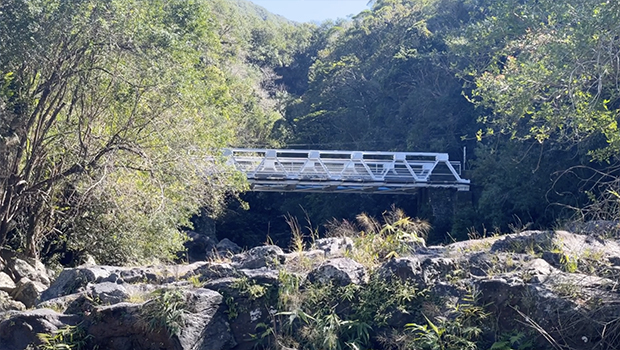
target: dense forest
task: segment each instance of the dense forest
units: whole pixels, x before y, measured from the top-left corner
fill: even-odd
[[[206,216],[216,218],[218,238],[228,237],[244,247],[264,242],[268,233],[277,242],[288,242],[285,214],[307,217],[319,231],[331,218],[350,219],[363,211],[377,216],[393,204],[434,224],[431,240],[464,239],[469,232],[508,231],[512,226],[553,227],[571,219],[617,219],[618,187],[617,157],[620,145],[617,123],[620,106],[620,3],[600,0],[373,0],[370,9],[347,19],[318,24],[294,23],[243,0],[110,0],[100,1],[4,0],[0,4],[0,245],[54,261],[70,252],[76,255],[92,254],[99,262],[120,263],[175,258],[185,238],[183,229],[199,229]],[[221,164],[220,149],[231,146],[363,150],[447,152],[456,160],[467,146],[466,177],[473,181],[471,195],[457,202],[454,216],[447,221],[434,216],[433,206],[412,196],[241,194],[246,186],[242,178]]]

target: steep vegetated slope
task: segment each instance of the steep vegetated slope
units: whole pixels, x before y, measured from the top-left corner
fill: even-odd
[[[391,197],[387,199],[431,220],[435,225],[434,240],[444,240],[448,231],[456,238],[465,238],[469,228],[506,231],[510,225],[530,224],[534,227],[548,227],[575,214],[573,209],[592,204],[592,198],[608,192],[606,186],[616,179],[618,95],[617,73],[618,37],[618,5],[612,2],[582,1],[555,2],[551,1],[386,0],[373,2],[372,7],[349,20],[323,24],[316,29],[306,52],[297,56],[291,67],[281,69],[282,80],[293,98],[286,106],[284,120],[278,122],[275,135],[291,148],[448,152],[452,159],[462,159],[463,146],[468,149],[467,177],[472,179],[472,201],[460,203],[454,218],[446,222],[435,216],[436,210],[427,206],[418,208],[410,198]],[[320,225],[328,220],[333,211],[351,219],[369,200],[381,206],[382,201],[368,196],[335,196],[328,200],[322,195],[259,195],[247,197],[259,208],[268,207],[271,213],[300,212],[297,203],[301,203],[314,223]],[[307,69],[308,75],[304,84],[290,81],[289,73],[296,77]],[[595,204],[610,209],[617,196]],[[599,215],[600,211],[589,211],[586,215]],[[274,228],[276,234],[286,229]],[[226,229],[236,231],[233,224]]]
[[[220,232],[245,246],[264,241],[266,233],[281,235],[283,243],[289,234],[281,217],[287,212],[307,213],[316,226],[335,216],[352,219],[361,209],[377,215],[395,202],[410,213],[432,220],[432,241],[444,241],[448,231],[454,239],[466,238],[468,228],[506,230],[517,222],[546,228],[573,214],[572,209],[595,203],[588,215],[613,217],[617,195],[614,185],[617,148],[617,100],[618,5],[612,2],[574,1],[559,3],[551,1],[395,0],[374,1],[371,8],[350,19],[318,25],[293,23],[244,1],[139,2],[65,2],[15,0],[2,3],[0,119],[0,191],[0,243],[35,256],[65,258],[91,253],[102,261],[123,262],[151,257],[172,258],[185,237],[180,230],[200,208],[213,217],[220,213],[222,199],[238,190],[242,183],[229,174],[205,178],[193,169],[209,168],[204,159],[224,146],[267,147],[448,152],[453,159],[460,159],[464,145],[468,148],[467,176],[473,180],[471,200],[460,203],[450,221],[439,217],[437,207],[406,197],[345,196],[254,194],[245,197],[256,210],[245,217],[242,210],[226,209]]]
[[[189,218],[203,206],[215,213],[225,197],[241,188],[241,181],[208,159],[225,146],[272,143],[269,136],[273,123],[281,117],[273,67],[284,64],[304,42],[308,29],[271,16],[261,16],[237,4],[226,1],[42,1],[14,0],[0,3],[0,224],[0,245],[25,252],[32,257],[70,259],[89,253],[101,261],[120,263],[148,259],[170,259],[180,250],[185,237],[179,228],[189,225]]]

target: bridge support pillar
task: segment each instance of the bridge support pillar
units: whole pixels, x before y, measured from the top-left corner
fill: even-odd
[[[433,240],[443,241],[443,237],[445,237],[447,232],[450,232],[453,224],[455,214],[457,199],[457,190],[438,188],[424,192],[428,192],[428,203],[430,206],[432,211],[433,219],[432,223],[435,236]]]

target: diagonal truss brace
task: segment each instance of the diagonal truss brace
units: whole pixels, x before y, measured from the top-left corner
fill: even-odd
[[[228,164],[245,173],[254,191],[340,192],[383,193],[409,193],[418,188],[425,187],[454,188],[460,191],[469,191],[470,180],[460,178],[461,170],[461,162],[450,162],[448,154],[442,153],[379,152],[266,149],[225,149],[224,154],[228,159]]]

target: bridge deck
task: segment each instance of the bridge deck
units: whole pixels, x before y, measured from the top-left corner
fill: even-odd
[[[460,191],[468,191],[470,181],[460,178],[461,168],[460,162],[450,162],[447,154],[437,153],[379,152],[257,149],[227,149],[223,154],[229,157],[228,162],[238,170],[245,173],[254,191],[299,192],[385,193],[413,193],[420,187],[454,188]]]

